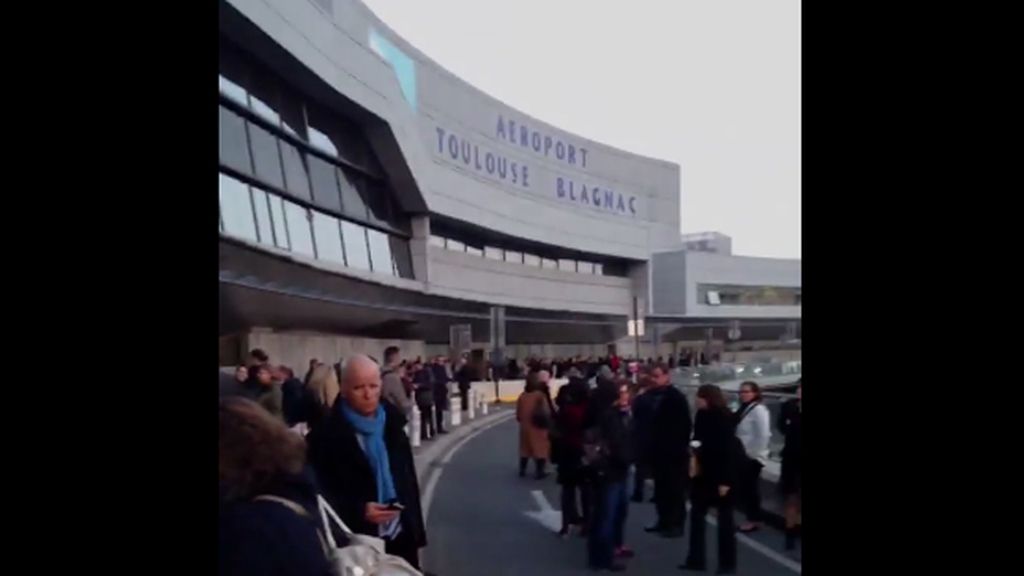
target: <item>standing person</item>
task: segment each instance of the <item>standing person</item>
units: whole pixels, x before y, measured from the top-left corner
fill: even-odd
[[[436,429],[438,434],[448,434],[444,427],[444,412],[450,410],[449,391],[448,385],[449,377],[445,366],[443,357],[437,356],[429,367],[432,375],[434,402],[434,408],[436,420]]]
[[[307,420],[303,411],[304,397],[304,383],[295,377],[294,373],[289,367],[282,365],[277,367],[274,379],[279,382],[282,394],[282,411],[285,422],[290,427]]]
[[[249,379],[243,388],[242,396],[252,399],[262,406],[269,412],[284,421],[282,389],[274,381],[273,372],[269,366],[262,364],[258,364],[249,368]]]
[[[744,455],[738,472],[737,499],[747,518],[747,522],[740,525],[739,531],[745,533],[754,531],[760,528],[762,520],[760,485],[761,472],[768,459],[771,428],[769,410],[763,405],[760,387],[757,383],[748,381],[741,384],[739,392],[741,403],[735,414],[736,422],[736,435],[744,447]]]
[[[255,348],[250,351],[248,359],[248,364],[251,373],[253,367],[260,366],[265,366],[269,367],[270,360],[268,354],[263,350],[259,348]]]
[[[412,380],[415,387],[414,392],[415,403],[420,412],[421,436],[422,440],[429,440],[435,435],[434,418],[434,395],[431,371],[427,369],[419,361],[413,364]]]
[[[779,487],[784,499],[784,513],[786,537],[785,542],[786,550],[794,550],[800,527],[801,491],[801,426],[802,406],[801,399],[802,383],[798,379],[797,398],[786,402],[782,407],[778,421],[778,426],[786,438],[781,456],[782,460]]]
[[[347,362],[343,372],[340,393],[323,425],[312,430],[308,437],[310,460],[319,478],[323,495],[340,517],[354,532],[384,539],[386,552],[403,558],[415,567],[419,567],[418,550],[427,544],[425,527],[422,515],[417,477],[411,447],[404,430],[407,421],[400,409],[381,399],[381,379],[379,366],[365,355],[356,355]]]
[[[455,376],[460,394],[462,411],[468,411],[469,407],[469,391],[471,387],[472,377],[472,370],[466,358],[463,356],[459,358]]]
[[[382,369],[382,398],[401,410],[408,419],[411,413],[413,402],[406,390],[402,377],[400,363],[400,349],[396,346],[388,346],[384,352],[384,365]]]
[[[735,435],[732,414],[729,410],[720,387],[706,383],[698,389],[696,402],[697,406],[693,440],[696,466],[690,473],[694,475],[691,496],[691,530],[688,556],[685,563],[678,568],[690,571],[705,571],[706,565],[705,517],[710,507],[717,508],[718,574],[734,574],[736,567],[736,541],[733,512],[738,459],[742,457],[742,449]]]
[[[238,365],[233,374],[228,374],[222,371],[220,372],[219,391],[219,398],[244,395],[244,389],[249,378],[248,368],[244,365]]]
[[[544,393],[539,372],[532,372],[527,375],[527,380],[524,391],[517,400],[516,416],[520,429],[520,446],[519,477],[525,477],[528,461],[532,458],[535,464],[535,478],[540,479],[546,478],[548,474],[545,470],[546,463],[550,456],[550,440],[548,432],[552,422],[552,416],[547,397]]]
[[[303,381],[304,385],[308,385],[310,379],[313,371],[320,362],[315,357],[309,361],[308,369]]]
[[[651,369],[651,388],[645,394],[652,395],[649,400],[654,406],[649,434],[650,442],[646,455],[650,458],[651,471],[655,484],[654,491],[658,519],[654,525],[645,528],[646,532],[657,533],[666,538],[678,538],[684,536],[686,517],[686,490],[688,486],[689,439],[691,434],[692,423],[689,404],[685,395],[671,384],[667,366],[657,365]]]
[[[328,418],[340,392],[340,385],[335,371],[330,365],[319,363],[312,371],[305,389],[305,409],[307,426],[311,430],[316,429]]]
[[[615,387],[603,386],[594,393],[599,397],[594,405],[599,412],[595,417],[597,424],[587,441],[600,443],[603,457],[594,463],[595,481],[595,507],[588,540],[588,550],[589,564],[592,569],[622,572],[626,567],[613,561],[618,558],[631,558],[636,554],[624,545],[624,530],[628,507],[626,482],[632,461],[629,415],[630,399],[628,381],[619,381]]]
[[[555,418],[559,447],[557,451],[557,480],[561,487],[562,524],[559,535],[567,537],[575,525],[582,534],[587,526],[590,507],[590,497],[589,488],[586,484],[582,465],[583,451],[584,420],[587,407],[588,389],[584,380],[577,374],[570,377],[569,382],[560,389],[556,401],[558,408]],[[580,493],[581,506],[577,505],[576,492]]]
[[[658,402],[664,395],[648,394],[653,385],[651,378],[652,370],[648,370],[639,378],[640,389],[633,401],[632,411],[633,421],[633,438],[636,460],[631,501],[639,503],[644,501],[644,493],[646,480],[653,477],[652,470],[652,450],[653,442],[652,433],[654,416],[658,406]],[[653,496],[651,502],[657,501]]]
[[[306,446],[301,437],[291,433],[282,422],[251,400],[239,397],[221,398],[219,409],[218,467],[219,493],[219,575],[228,576],[330,576],[331,570],[325,549],[321,545],[316,488],[305,466]],[[344,537],[339,544],[348,544]]]

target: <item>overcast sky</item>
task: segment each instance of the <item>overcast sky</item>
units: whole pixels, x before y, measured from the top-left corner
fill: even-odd
[[[386,23],[420,50],[463,79],[515,108],[573,133],[637,153],[673,161],[682,165],[682,232],[715,231],[732,236],[734,253],[776,257],[801,257],[800,101],[800,4],[797,0],[412,0],[362,0]]]

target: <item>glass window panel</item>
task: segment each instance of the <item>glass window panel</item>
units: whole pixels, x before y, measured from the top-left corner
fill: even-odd
[[[279,101],[278,90],[279,81],[272,75],[262,71],[250,70],[247,86],[249,93],[249,106],[252,111],[269,122],[276,127],[280,127],[280,115],[277,110]]]
[[[257,228],[259,235],[259,240],[261,243],[273,246],[274,244],[273,229],[267,195],[264,191],[257,188],[251,188],[253,204],[255,209]]]
[[[369,151],[367,143],[363,140],[360,128],[336,115],[329,112],[317,105],[310,104],[306,107],[310,138],[309,142],[326,153],[346,160],[360,166],[365,166],[369,164]]]
[[[520,252],[505,250],[505,261],[510,263],[523,264],[523,254]]]
[[[285,189],[296,197],[309,201],[311,199],[309,177],[308,172],[303,154],[288,142],[283,140],[279,141],[284,168],[285,176]]]
[[[303,140],[307,139],[305,127],[305,116],[302,98],[285,84],[281,83],[279,86],[279,104],[277,110],[281,117],[281,126],[284,131]]]
[[[466,253],[474,256],[481,257],[483,256],[483,250],[480,248],[468,245],[466,247]]]
[[[316,244],[317,258],[322,260],[334,262],[341,265],[345,265],[344,254],[341,239],[339,224],[337,219],[316,211],[312,211],[312,218],[313,232]]]
[[[485,257],[490,259],[497,260],[504,260],[504,252],[502,249],[489,246],[485,246],[484,253]]]
[[[361,220],[368,220],[368,209],[359,188],[358,176],[353,173],[343,170],[337,169],[338,178],[341,190],[342,202],[342,208],[344,213]]]
[[[283,176],[280,153],[278,149],[278,139],[267,131],[255,125],[250,123],[249,130],[255,169],[254,176],[264,182],[278,188],[284,188]]]
[[[314,247],[313,243],[308,210],[303,207],[288,201],[284,201],[285,213],[292,251],[297,253],[306,255],[311,257],[315,257]]]
[[[542,268],[547,269],[558,269],[558,264],[555,260],[544,258],[542,258],[541,261]]]
[[[318,205],[330,210],[341,213],[342,208],[338,188],[335,166],[313,155],[307,155],[313,192],[313,201]]]
[[[219,134],[219,153],[220,163],[246,174],[252,174],[252,169],[244,120],[238,115],[224,107],[220,107]]]
[[[344,243],[347,266],[353,268],[365,270],[370,270],[370,263],[368,253],[365,230],[362,226],[342,219],[341,223],[343,243]]]
[[[285,250],[290,250],[283,200],[278,196],[270,194],[268,198],[270,204],[272,220],[274,228],[275,244],[276,246]]]
[[[594,266],[592,262],[579,261],[577,264],[578,268],[578,272],[588,274],[594,274]]]
[[[368,179],[360,179],[358,188],[362,193],[363,200],[365,200],[369,211],[370,221],[379,225],[388,226],[393,221],[392,214],[392,209],[389,190],[379,182]]]
[[[564,259],[558,259],[558,269],[562,271],[576,272],[576,263],[574,260]]]
[[[441,248],[445,248],[445,238],[433,235],[430,235],[429,240],[429,244],[436,247]]]
[[[392,257],[390,244],[387,235],[379,231],[371,229],[367,229],[367,235],[373,271],[390,275],[394,275],[394,263]]]
[[[249,186],[224,174],[220,174],[219,187],[220,209],[224,230],[227,234],[248,240],[258,241],[257,232],[249,190]]]
[[[221,94],[233,100],[242,105],[247,105],[247,91],[243,87],[222,75],[219,75],[219,90]]]
[[[603,265],[599,263],[595,263],[594,266],[594,274],[601,275],[605,274],[604,273],[603,269]]]
[[[394,259],[399,277],[413,279],[414,275],[408,242],[404,239],[396,236],[389,236],[389,241],[391,245],[391,252]]]
[[[466,246],[461,242],[451,239],[447,239],[446,246],[448,250],[459,252],[466,252]]]
[[[524,253],[524,263],[527,265],[539,267],[541,264],[541,259],[537,256],[533,254]]]

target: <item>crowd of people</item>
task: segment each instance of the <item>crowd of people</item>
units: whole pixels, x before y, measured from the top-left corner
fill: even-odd
[[[290,369],[273,366],[263,350],[253,350],[246,365],[238,368],[233,376],[221,380],[219,426],[220,574],[326,576],[332,573],[329,541],[345,547],[350,536],[336,525],[327,526],[321,519],[330,508],[352,532],[382,539],[386,553],[404,560],[410,568],[419,570],[419,551],[427,541],[412,450],[405,426],[416,387],[430,387],[433,407],[441,397],[433,388],[442,376],[442,358],[428,364],[418,361],[403,365],[397,360],[398,348],[387,349],[383,368],[365,354],[348,358],[344,365],[311,361],[304,381],[297,380]]]
[[[749,532],[759,529],[763,522],[760,492],[761,471],[768,460],[771,431],[770,415],[756,382],[744,382],[740,388],[738,408],[731,410],[721,389],[708,383],[697,388],[693,413],[686,395],[670,383],[671,366],[665,362],[640,363],[634,378],[622,364],[590,363],[548,366],[541,362],[528,367],[525,389],[517,401],[516,414],[520,429],[519,475],[525,478],[530,460],[535,461],[534,478],[544,479],[548,460],[556,466],[561,492],[562,523],[559,534],[565,538],[575,533],[587,538],[588,565],[594,570],[622,571],[635,552],[626,545],[624,529],[630,502],[644,502],[646,480],[653,479],[657,522],[643,530],[670,539],[684,537],[687,525],[687,499],[690,503],[688,553],[680,569],[688,571],[706,570],[705,517],[711,508],[717,512],[718,574],[736,572],[736,531]],[[799,534],[800,455],[800,386],[795,399],[784,404],[777,424],[786,440],[782,455],[781,491],[785,497],[786,549],[792,549]],[[552,402],[550,387],[553,369],[568,378]],[[733,511],[737,505],[747,518],[737,529]],[[627,491],[632,470],[633,494]]]
[[[387,348],[382,363],[366,355],[352,356],[342,365],[311,360],[302,381],[288,367],[272,365],[266,352],[256,349],[233,375],[222,375],[219,425],[220,569],[221,574],[325,575],[331,573],[329,540],[344,547],[350,534],[321,522],[326,507],[334,511],[354,533],[382,538],[386,552],[419,569],[419,550],[428,543],[411,445],[406,430],[414,406],[419,408],[422,439],[446,433],[444,412],[449,410],[449,383],[455,382],[465,411],[470,383],[481,376],[462,358],[453,363],[444,357],[403,361],[397,347]],[[525,478],[532,460],[534,479],[549,477],[548,464],[554,465],[561,488],[562,536],[586,536],[589,567],[621,572],[635,552],[626,545],[625,525],[630,502],[644,502],[646,480],[653,480],[657,521],[644,531],[670,539],[684,537],[689,519],[689,549],[681,569],[705,571],[705,516],[711,508],[717,509],[718,573],[736,571],[736,543],[733,507],[738,506],[747,518],[738,531],[757,531],[763,521],[759,494],[761,470],[768,460],[771,419],[756,382],[742,384],[738,409],[730,411],[722,391],[714,385],[700,385],[692,412],[686,395],[670,383],[670,372],[680,360],[637,362],[613,357],[525,362],[526,385],[514,411],[520,427],[519,475]],[[794,548],[800,525],[800,386],[796,398],[783,406],[776,424],[785,437],[779,486],[785,498],[786,548]],[[552,400],[550,382],[556,373],[567,380]]]

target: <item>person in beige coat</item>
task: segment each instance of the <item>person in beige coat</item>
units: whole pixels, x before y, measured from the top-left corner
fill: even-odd
[[[544,392],[542,372],[532,372],[528,374],[525,390],[519,397],[517,401],[516,416],[520,426],[520,452],[519,473],[520,477],[525,477],[529,459],[534,459],[537,479],[542,479],[548,476],[545,467],[551,451],[549,430],[553,421],[552,409],[548,397]]]

